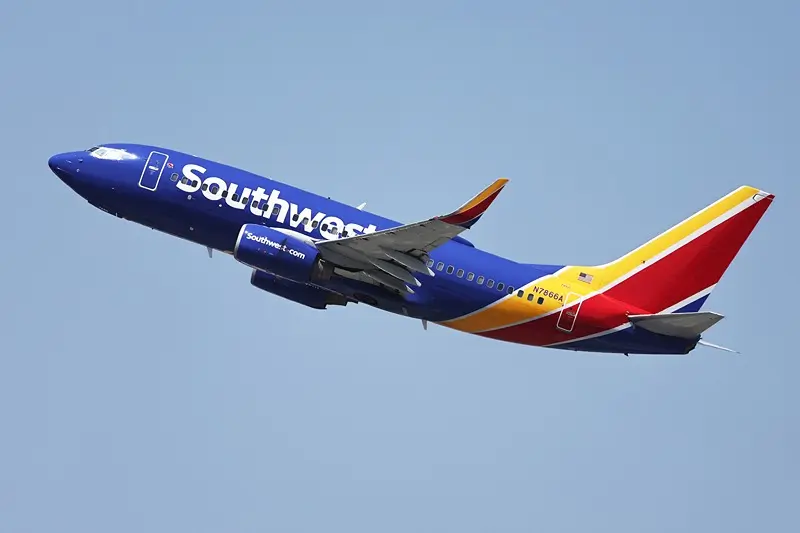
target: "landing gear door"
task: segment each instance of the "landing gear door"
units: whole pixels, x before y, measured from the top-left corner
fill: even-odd
[[[146,162],[139,181],[139,186],[148,190],[155,191],[160,180],[161,175],[169,157],[168,155],[160,152],[153,151],[150,154]]]

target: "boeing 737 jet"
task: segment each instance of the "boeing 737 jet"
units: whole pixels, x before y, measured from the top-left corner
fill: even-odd
[[[407,225],[334,200],[239,169],[174,150],[137,144],[109,144],[52,156],[48,166],[67,185],[94,206],[116,216],[205,246],[210,257],[215,250],[229,254],[252,269],[250,283],[259,289],[315,309],[361,302],[389,312],[419,320],[426,329],[429,322],[489,338],[527,345],[580,351],[628,354],[689,354],[699,343],[722,349],[701,339],[702,334],[724,316],[700,309],[774,198],[772,194],[744,185],[658,236],[616,260],[601,265],[581,266],[522,263],[481,250],[460,235],[480,219],[508,182],[501,178],[454,211]]]

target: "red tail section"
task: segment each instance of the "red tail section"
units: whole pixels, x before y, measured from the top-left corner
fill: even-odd
[[[601,268],[607,287],[606,296],[651,313],[673,312],[698,301],[695,307],[687,310],[696,311],[723,275],[773,200],[774,195],[749,187],[741,187],[632,252]]]

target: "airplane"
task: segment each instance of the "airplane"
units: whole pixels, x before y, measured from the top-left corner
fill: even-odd
[[[702,339],[702,334],[724,317],[720,314],[700,309],[774,199],[775,195],[747,185],[740,187],[656,237],[607,264],[582,266],[520,263],[480,249],[460,235],[478,222],[509,181],[501,177],[456,210],[407,225],[364,210],[365,203],[355,207],[228,165],[163,147],[125,143],[112,143],[54,155],[47,161],[51,171],[76,193],[102,211],[206,247],[210,258],[216,249],[252,269],[250,283],[261,290],[317,310],[360,303],[420,321],[425,329],[432,323],[483,337],[525,345],[595,353],[651,355],[687,355],[699,345],[733,351]]]

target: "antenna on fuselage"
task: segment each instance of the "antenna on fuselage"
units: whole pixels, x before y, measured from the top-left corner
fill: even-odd
[[[366,206],[366,202],[365,202],[363,203],[362,203],[358,206],[357,207],[358,210],[364,210],[362,209]]]
[[[211,247],[207,247],[208,254],[209,258],[212,258],[212,254],[213,250]]]

